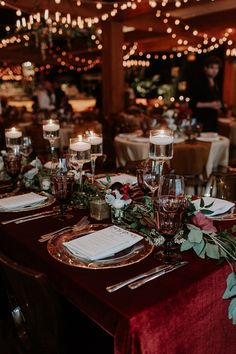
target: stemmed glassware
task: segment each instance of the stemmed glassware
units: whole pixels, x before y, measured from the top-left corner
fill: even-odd
[[[12,180],[13,185],[13,189],[17,186],[18,178],[21,172],[21,162],[22,156],[18,153],[12,152],[8,152],[7,154],[3,156],[4,166],[7,173],[11,178]]]
[[[69,148],[69,161],[70,167],[71,167],[80,172],[79,179],[80,186],[82,186],[82,172],[84,163],[90,162],[91,160],[91,144],[89,141],[87,136],[80,135],[76,138],[72,138],[70,139]]]
[[[49,141],[50,145],[52,159],[52,163],[56,158],[56,143],[59,139],[60,127],[59,120],[55,119],[50,119],[48,120],[43,120],[42,127],[43,125],[43,138]]]
[[[69,203],[73,192],[74,182],[74,175],[68,173],[66,158],[59,158],[58,162],[57,167],[54,174],[52,174],[50,178],[51,180],[52,193],[60,204],[60,212],[59,219],[62,220],[69,219],[74,216],[72,215],[67,212]]]
[[[157,228],[159,232],[165,239],[164,245],[164,249],[156,254],[155,256],[157,259],[166,263],[173,263],[177,262],[181,260],[181,256],[177,249],[174,239],[175,235],[181,230],[183,219],[185,213],[187,208],[187,204],[184,192],[184,177],[176,175],[164,175],[160,177],[160,183],[158,193],[158,197],[155,202],[155,206],[157,219]]]
[[[16,154],[20,153],[19,152],[20,147],[22,143],[22,132],[19,128],[11,127],[13,128],[9,128],[5,129],[5,135],[6,147],[10,150],[11,150]]]
[[[143,170],[143,184],[150,190],[152,195],[152,199],[154,199],[155,195],[156,192],[159,186],[159,180],[160,176],[159,172],[159,166],[156,162],[155,160],[151,160],[148,167],[147,168]]]
[[[103,152],[103,138],[101,134],[94,133],[93,131],[88,131],[87,134],[88,140],[91,145],[91,167],[92,179],[92,183],[94,183],[95,175],[95,165],[97,157],[102,156]]]
[[[24,136],[22,140],[22,143],[20,147],[20,152],[23,156],[24,157],[27,159],[32,152],[33,151],[32,146],[32,142],[30,137],[28,136]]]
[[[150,159],[156,160],[159,165],[159,170],[161,176],[163,173],[163,166],[164,162],[173,158],[173,142],[174,138],[173,131],[169,129],[155,129],[150,131],[149,144],[150,142],[149,155]]]

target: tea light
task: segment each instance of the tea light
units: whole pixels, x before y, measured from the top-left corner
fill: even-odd
[[[167,135],[163,132],[160,132],[160,134],[155,136],[151,136],[150,139],[150,143],[157,145],[165,145],[172,144],[174,139],[174,137],[169,135]]]
[[[17,139],[22,137],[22,131],[14,127],[10,129],[6,129],[5,133],[5,137],[9,139]]]
[[[51,118],[47,123],[43,125],[43,129],[44,131],[53,132],[58,131],[60,129],[60,125],[57,123],[55,123]]]
[[[102,144],[103,140],[102,137],[99,136],[92,132],[90,132],[90,136],[89,134],[88,139],[91,145],[97,145]]]
[[[78,152],[85,151],[86,151],[90,149],[91,145],[90,143],[82,140],[83,139],[81,135],[78,136],[78,141],[74,142],[70,144],[70,149],[74,151],[80,151]]]

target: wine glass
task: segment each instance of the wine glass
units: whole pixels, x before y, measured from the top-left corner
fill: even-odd
[[[92,184],[94,183],[95,175],[95,166],[96,160],[98,156],[102,156],[103,152],[103,138],[101,134],[96,134],[92,131],[88,131],[87,134],[88,140],[91,145],[91,166],[92,180]]]
[[[160,172],[160,166],[155,160],[151,160],[147,165],[146,169],[143,170],[143,184],[151,191],[152,199],[153,201],[156,192],[159,186]]]
[[[181,256],[177,249],[176,245],[174,242],[174,236],[181,230],[184,213],[185,213],[187,208],[187,204],[184,192],[184,177],[176,175],[164,175],[160,177],[160,181],[158,193],[158,197],[155,202],[155,206],[157,219],[157,228],[160,234],[165,238],[164,247],[162,251],[158,252],[155,256],[157,259],[166,263],[175,263],[181,260]]]
[[[79,178],[80,188],[82,185],[82,171],[84,163],[90,162],[91,160],[91,145],[88,139],[88,137],[81,135],[80,135],[76,138],[70,138],[69,149],[69,163],[71,167],[80,172]]]
[[[174,138],[173,131],[169,129],[155,129],[150,131],[149,144],[150,144],[149,149],[149,158],[155,160],[156,160],[160,167],[160,175],[164,174],[163,173],[163,168],[164,162],[173,158],[173,142]]]
[[[52,160],[52,161],[56,159],[56,144],[59,139],[60,127],[59,120],[55,119],[50,119],[48,120],[43,120],[42,127],[43,125],[43,138],[49,141],[50,145]]]
[[[73,192],[74,182],[74,175],[68,173],[67,167],[66,160],[65,158],[59,158],[58,164],[55,173],[50,176],[51,181],[52,193],[55,197],[59,203],[60,207],[60,214],[59,216],[60,220],[70,219],[73,215],[67,213],[69,203]]]
[[[22,156],[18,153],[10,152],[3,156],[4,164],[5,169],[7,173],[12,179],[13,189],[16,187],[18,180],[18,176],[20,175],[21,171],[21,162]]]
[[[32,144],[31,137],[27,136],[24,136],[22,140],[22,143],[20,147],[20,151],[24,158],[25,156],[26,160],[32,152],[33,151],[32,146]]]

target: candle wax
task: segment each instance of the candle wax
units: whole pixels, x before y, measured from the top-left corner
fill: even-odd
[[[90,144],[86,142],[80,141],[75,143],[74,143],[70,145],[70,149],[76,151],[86,151],[90,149]]]
[[[173,143],[173,136],[161,135],[157,135],[159,136],[154,136],[150,137],[150,143],[157,145],[167,145]]]

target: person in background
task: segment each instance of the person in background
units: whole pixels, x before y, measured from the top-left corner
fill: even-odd
[[[211,56],[206,59],[204,63],[204,68],[202,76],[197,80],[190,85],[190,108],[192,109],[193,113],[192,117],[197,119],[198,123],[202,124],[202,130],[205,132],[218,132],[218,125],[217,120],[220,112],[223,108],[221,93],[218,85],[216,79],[218,75],[220,69],[222,65],[221,60],[215,56]]]
[[[43,84],[39,85],[37,91],[35,92],[34,99],[34,106],[36,110],[43,111],[51,111],[59,109],[61,105],[62,99],[64,98],[65,94],[58,84],[54,84],[54,83],[48,80],[44,80]]]

